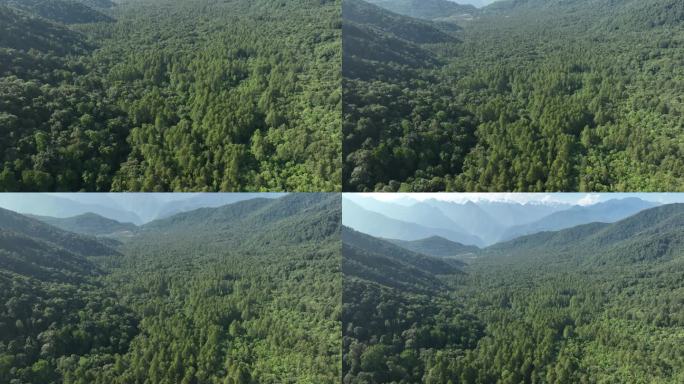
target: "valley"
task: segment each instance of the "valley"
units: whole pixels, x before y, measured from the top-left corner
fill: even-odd
[[[240,384],[263,383],[335,383],[339,381],[341,336],[340,211],[339,194],[297,194],[272,198],[255,197],[227,205],[192,210],[142,224],[121,223],[92,213],[64,219],[24,215],[0,208],[0,301],[5,304],[0,311],[0,383],[221,383]]]
[[[684,299],[684,204],[668,203],[644,208],[619,220],[602,223],[588,221],[562,229],[540,231],[480,248],[458,244],[437,236],[411,241],[372,237],[345,226],[342,231],[344,288],[343,295],[343,380],[344,384],[371,383],[678,383],[684,379]],[[603,204],[617,204],[615,198]]]

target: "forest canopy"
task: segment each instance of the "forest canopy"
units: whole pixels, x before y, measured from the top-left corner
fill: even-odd
[[[648,209],[615,223],[593,223],[553,232],[541,232],[494,245],[468,254],[464,257],[433,257],[403,248],[404,244],[374,238],[343,227],[343,384],[415,383],[436,384],[465,383],[479,384],[502,383],[679,383],[684,380],[684,292],[681,272],[684,265],[684,204],[671,204]]]
[[[63,1],[0,0],[0,191],[333,191],[341,189],[341,51],[340,2],[311,0],[276,2],[267,0],[218,2],[206,0],[135,0],[113,3],[106,1]]]
[[[684,8],[679,0],[571,1],[537,0],[496,2],[479,10],[455,10],[443,0],[389,2],[372,0],[404,15],[397,14],[360,0],[343,2],[343,121],[344,191],[678,191],[684,188],[683,140],[684,112],[682,101],[683,80]]]
[[[31,218],[0,208],[0,328],[0,382],[15,384],[211,383],[220,384],[338,384],[341,373],[341,341],[340,200],[337,194],[296,194],[276,199],[256,198],[217,208],[204,208],[158,220],[135,228],[112,225],[111,220],[90,214],[66,220]],[[92,237],[90,227],[74,225],[79,219],[99,228],[100,237]],[[78,234],[45,224],[42,220],[75,230]]]

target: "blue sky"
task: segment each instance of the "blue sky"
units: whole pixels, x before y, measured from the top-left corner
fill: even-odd
[[[523,203],[528,203],[532,202],[541,203],[557,203],[568,204],[589,205],[613,199],[619,199],[629,197],[636,197],[643,200],[667,204],[671,203],[684,202],[684,193],[363,193],[358,195],[384,201],[395,201],[399,202],[409,199],[421,201],[428,199],[435,199],[458,202],[487,200],[494,201],[509,201]]]

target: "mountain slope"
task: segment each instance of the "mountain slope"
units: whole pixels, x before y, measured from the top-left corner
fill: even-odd
[[[19,214],[11,211],[0,208],[0,229],[20,235],[29,238],[38,238],[45,242],[57,247],[62,248],[81,256],[104,256],[117,254],[117,251],[105,245],[96,239],[65,231],[42,222]]]
[[[344,199],[342,207],[343,209],[343,224],[356,230],[376,237],[392,239],[407,240],[417,240],[436,235],[457,242],[468,245],[482,245],[483,241],[478,237],[465,233],[461,233],[441,228],[426,227],[413,223],[392,219],[378,213],[369,211],[362,208],[348,199]]]
[[[671,204],[645,210],[627,218],[613,223],[593,223],[553,232],[544,232],[518,238],[508,242],[500,243],[486,249],[486,253],[509,257],[518,257],[552,261],[573,260],[582,265],[604,266],[627,265],[634,263],[646,263],[659,262],[682,257],[684,253],[684,204]]]
[[[376,30],[385,34],[389,34],[404,41],[414,44],[456,42],[455,38],[441,30],[431,23],[399,15],[394,13],[388,12],[381,8],[360,0],[350,0],[343,3],[342,15],[344,23],[351,23],[366,26],[367,28]]]
[[[574,206],[569,209],[553,213],[535,222],[520,226],[513,227],[505,231],[502,235],[501,240],[507,240],[524,235],[544,231],[553,231],[593,222],[601,222],[610,223],[625,218],[645,209],[652,208],[659,204],[645,201],[637,198],[628,198],[626,199],[616,199],[601,203],[594,204],[589,206]]]
[[[0,5],[6,5],[20,9],[30,14],[34,14],[46,19],[60,23],[69,24],[94,23],[98,22],[113,21],[112,18],[78,1],[64,0],[0,0]]]
[[[479,248],[474,246],[468,246],[457,243],[438,236],[433,236],[428,238],[413,241],[389,240],[388,241],[401,247],[415,252],[435,257],[448,257],[461,256],[479,251]]]
[[[65,218],[59,218],[44,216],[31,216],[34,218],[45,223],[67,231],[81,234],[98,236],[101,235],[108,235],[123,232],[132,232],[136,231],[138,227],[134,224],[130,223],[123,223],[103,217],[94,213],[86,213],[81,215]]]
[[[253,199],[215,208],[203,208],[174,215],[168,218],[153,221],[140,227],[143,235],[159,235],[166,236],[172,234],[180,236],[192,236],[199,238],[223,236],[223,242],[239,239],[257,242],[259,238],[268,237],[271,241],[278,239],[285,243],[295,243],[311,239],[327,237],[339,230],[339,195],[320,193],[297,193],[276,199],[264,198]]]
[[[456,39],[428,22],[414,19],[389,12],[377,6],[358,0],[351,0],[342,2],[343,38],[343,75],[348,79],[402,78],[415,76],[414,69],[435,66],[438,61],[434,55],[420,46],[421,44],[454,42]]]
[[[456,16],[477,14],[478,9],[471,5],[463,5],[447,0],[365,0],[368,2],[396,13],[416,18],[431,20],[442,19]]]
[[[420,372],[415,368],[420,364],[421,354],[426,348],[449,347],[461,350],[472,348],[483,335],[483,327],[479,320],[449,295],[449,290],[441,279],[458,279],[462,277],[461,264],[412,252],[385,241],[352,230],[344,227],[342,231],[343,248],[342,271],[344,276],[342,321],[344,382],[352,383],[361,382],[378,383],[395,382],[417,383],[422,381]],[[403,369],[393,369],[395,363]]]
[[[53,282],[74,282],[82,280],[86,276],[93,275],[99,273],[99,269],[80,254],[80,247],[73,251],[68,248],[60,248],[48,240],[42,239],[39,234],[35,237],[10,231],[4,228],[0,230],[0,270],[30,278]]]
[[[263,197],[263,194],[253,193],[204,193],[190,197],[184,200],[170,202],[165,204],[158,208],[155,219],[161,219],[169,217],[179,213],[186,212],[204,207],[218,207],[231,204],[240,201]],[[277,193],[272,193],[267,197],[272,198],[282,197],[285,194]]]
[[[83,53],[88,47],[83,36],[64,27],[30,15],[7,6],[0,2],[0,47],[24,51],[34,49],[43,52],[50,52],[59,55],[70,53]]]

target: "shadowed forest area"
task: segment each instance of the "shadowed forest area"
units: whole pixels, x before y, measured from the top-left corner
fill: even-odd
[[[0,191],[335,191],[341,189],[340,87],[341,57],[340,1],[310,0],[278,1],[265,0],[249,1],[175,0],[71,1],[0,0]]]
[[[360,191],[681,191],[684,184],[682,142],[684,73],[680,64],[684,56],[684,4],[677,0],[569,0],[501,0],[481,9],[457,5],[445,0],[343,1],[343,77],[344,191]]]

